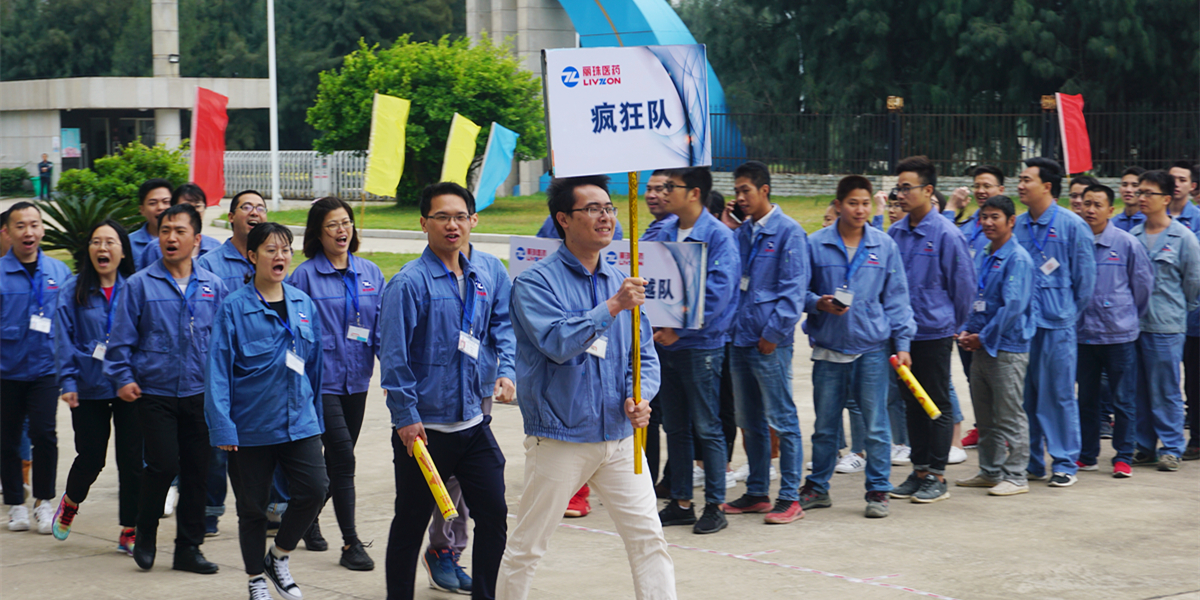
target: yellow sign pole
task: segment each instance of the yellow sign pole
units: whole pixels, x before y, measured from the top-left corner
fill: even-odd
[[[630,247],[630,277],[639,278],[640,256],[638,246],[638,172],[628,172],[628,187],[630,231],[629,235]],[[636,405],[642,402],[641,392],[640,322],[640,307],[635,306],[632,310],[632,343],[633,365],[633,398]],[[634,432],[634,466],[635,474],[642,475],[646,432],[645,428],[636,428]]]

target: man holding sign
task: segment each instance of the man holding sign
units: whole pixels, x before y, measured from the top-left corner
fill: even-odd
[[[511,310],[517,345],[518,394],[527,437],[524,486],[516,523],[501,565],[496,596],[499,600],[522,600],[529,595],[534,571],[573,493],[587,482],[598,491],[627,547],[637,599],[675,599],[674,568],[656,511],[656,500],[649,472],[634,474],[634,428],[647,426],[650,414],[649,401],[659,390],[659,364],[650,334],[649,319],[642,313],[640,339],[642,402],[634,404],[633,393],[631,308],[645,304],[645,279],[624,277],[615,267],[601,260],[600,252],[612,242],[616,210],[608,194],[606,175],[553,180],[548,192],[550,213],[565,244],[557,252],[518,276],[513,284]]]

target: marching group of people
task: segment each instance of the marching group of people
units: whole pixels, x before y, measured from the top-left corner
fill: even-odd
[[[702,328],[652,328],[643,313],[641,346],[633,349],[631,309],[645,303],[647,280],[625,276],[600,255],[621,230],[604,176],[552,180],[544,235],[562,238],[563,247],[511,281],[502,262],[469,242],[478,218],[472,193],[453,182],[430,185],[419,200],[428,247],[385,284],[379,267],[357,256],[359,237],[350,206],[335,197],[316,200],[309,211],[301,249],[307,259],[292,271],[293,233],[269,220],[262,194],[246,190],[233,197],[228,216],[233,236],[223,244],[200,234],[207,201],[200,187],[154,179],[141,186],[138,203],[147,225],[131,234],[112,219],[94,225],[75,274],[41,250],[43,222],[37,205],[19,202],[1,216],[7,250],[0,260],[0,477],[11,531],[36,529],[64,541],[103,466],[113,431],[119,477],[119,547],[147,571],[155,565],[158,525],[169,489],[177,481],[179,498],[173,569],[206,574],[219,570],[200,550],[206,536],[217,535],[228,480],[235,493],[240,547],[252,600],[303,598],[288,561],[302,540],[308,550],[326,550],[317,517],[330,499],[342,536],[340,565],[359,572],[375,567],[355,528],[355,455],[376,358],[393,432],[395,508],[385,555],[388,598],[412,598],[418,562],[426,566],[432,586],[481,598],[523,599],[560,518],[587,514],[590,490],[598,492],[626,545],[637,598],[675,598],[674,572],[662,527],[688,524],[699,534],[727,528],[727,515],[761,513],[768,524],[786,524],[831,503],[829,491],[843,442],[843,410],[851,410],[852,449],[865,470],[866,517],[888,517],[890,498],[928,504],[949,498],[946,469],[955,435],[951,359],[956,347],[968,376],[978,435],[979,472],[955,484],[1002,496],[1027,492],[1030,479],[1070,487],[1078,470],[1097,470],[1102,428],[1111,427],[1114,477],[1130,477],[1131,465],[1152,464],[1167,472],[1200,455],[1196,419],[1200,284],[1200,211],[1192,203],[1196,168],[1181,162],[1167,171],[1127,170],[1120,188],[1126,209],[1113,217],[1115,191],[1087,177],[1070,180],[1071,211],[1058,206],[1063,170],[1050,159],[1029,159],[1015,188],[1028,212],[1018,215],[997,167],[974,169],[974,195],[960,188],[940,210],[936,168],[925,156],[899,162],[887,231],[873,215],[876,192],[867,177],[847,176],[838,183],[831,224],[810,234],[772,201],[768,169],[753,160],[734,170],[735,199],[722,204],[707,168],[656,170],[647,186],[646,201],[655,218],[642,240],[707,244]],[[491,428],[492,403],[518,400],[526,434],[524,482],[514,527],[508,531],[503,454]],[[812,473],[802,479],[803,443],[793,391],[792,362],[798,325],[813,349]],[[70,405],[77,456],[56,502],[57,400]],[[443,521],[413,453],[424,443],[463,518]],[[907,386],[897,386],[888,357],[910,367],[942,415],[932,420]],[[734,438],[741,428],[747,460],[746,493],[726,503]],[[20,440],[26,422],[32,446],[33,522],[22,489]],[[648,469],[635,475],[633,430],[649,426]],[[667,459],[657,497],[659,423],[666,432]],[[473,519],[472,577],[459,565]],[[1180,361],[1187,369],[1189,443],[1180,388]],[[634,402],[632,358],[640,355],[642,403]],[[900,486],[890,483],[892,462],[912,465]],[[699,515],[691,500],[697,482],[705,495]],[[777,444],[779,485],[770,497]]]

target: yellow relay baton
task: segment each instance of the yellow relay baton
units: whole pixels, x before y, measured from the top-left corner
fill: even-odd
[[[901,364],[895,354],[890,357],[890,363],[907,386],[919,402],[931,419],[938,419],[942,414],[907,366]]]
[[[444,520],[449,521],[459,516],[452,501],[445,485],[428,453],[424,441],[418,436],[413,442],[413,455],[417,461]]]

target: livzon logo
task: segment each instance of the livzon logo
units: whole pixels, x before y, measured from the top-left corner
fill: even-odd
[[[564,68],[561,75],[561,79],[564,85],[569,88],[572,88],[579,84],[580,78],[579,71],[574,67],[569,66]]]
[[[515,255],[518,261],[524,261],[526,253],[524,247],[518,247],[515,252]]]
[[[607,264],[616,266],[617,262],[617,256],[616,252],[608,251],[605,255],[605,260]]]

